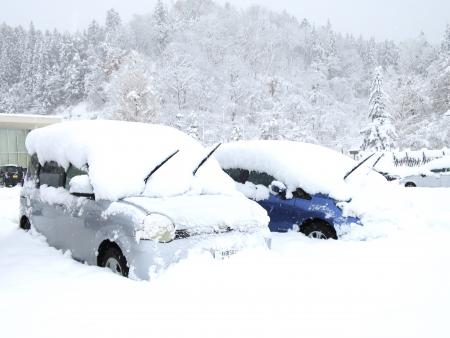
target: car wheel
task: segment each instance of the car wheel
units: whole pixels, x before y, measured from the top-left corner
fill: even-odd
[[[19,223],[20,228],[26,231],[30,230],[31,226],[31,224],[28,218],[26,217],[22,217],[21,221],[20,219],[20,225]]]
[[[314,220],[316,221],[309,222],[300,227],[300,232],[301,232],[305,235],[311,238],[318,239],[337,239],[337,235],[333,227],[331,227],[328,223],[321,221]]]
[[[416,184],[412,182],[407,182],[405,185],[405,187],[416,187]]]
[[[110,269],[114,273],[128,278],[129,269],[126,259],[121,250],[115,245],[110,245],[112,246],[107,247],[103,253],[100,260],[100,266]]]

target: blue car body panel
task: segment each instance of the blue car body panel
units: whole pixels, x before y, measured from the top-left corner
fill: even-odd
[[[277,180],[270,174],[239,168],[234,168],[225,170],[237,183],[242,184],[249,182],[253,184],[266,187],[270,191],[268,198],[260,199],[262,195],[255,195],[249,194],[248,197],[256,200],[267,212],[270,218],[269,228],[273,232],[285,232],[301,227],[311,220],[321,220],[333,227],[338,236],[348,231],[352,222],[361,225],[360,219],[354,217],[344,216],[342,210],[338,208],[335,200],[327,195],[321,194],[309,194],[299,187],[292,194],[292,198],[286,198],[286,192],[285,187],[277,192],[272,191],[269,187]],[[278,185],[283,183],[278,181]]]
[[[342,211],[336,205],[334,199],[322,194],[311,195],[311,199],[298,198],[294,197],[290,199],[286,199],[280,196],[271,193],[269,199],[257,201],[261,206],[266,209],[270,218],[269,229],[274,232],[286,232],[293,229],[296,226],[300,226],[309,220],[317,219],[322,220],[333,226],[338,234],[343,231],[342,227],[346,227],[352,223],[360,224],[359,218],[342,216]]]

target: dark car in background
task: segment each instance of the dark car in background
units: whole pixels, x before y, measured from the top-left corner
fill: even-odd
[[[23,182],[24,175],[26,171],[27,170],[20,166],[12,164],[10,164],[6,165],[0,166],[0,185],[2,186],[9,187],[13,187],[20,183],[21,185]]]

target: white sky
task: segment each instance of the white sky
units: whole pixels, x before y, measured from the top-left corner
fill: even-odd
[[[447,23],[450,23],[450,0],[215,0],[221,3],[228,2],[237,6],[244,7],[254,4],[258,4],[279,11],[284,10],[300,18],[308,18],[312,23],[324,24],[329,18],[335,30],[344,33],[351,33],[357,36],[361,34],[366,38],[373,36],[378,40],[387,38],[397,40],[417,36],[422,29],[432,42],[440,42]],[[115,8],[120,14],[123,20],[127,21],[136,13],[145,13],[152,10],[156,0],[0,0],[0,22],[5,22],[11,25],[20,25],[28,26],[29,22],[33,21],[36,27],[46,29],[56,28],[66,30],[84,29],[93,18],[103,22],[106,11],[110,8]],[[165,0],[167,4],[173,0]]]

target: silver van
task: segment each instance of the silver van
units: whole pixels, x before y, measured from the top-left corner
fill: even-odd
[[[208,192],[208,187],[160,196],[156,193],[148,193],[148,186],[156,172],[165,171],[165,165],[182,152],[185,142],[181,142],[180,149],[160,158],[147,168],[149,175],[144,175],[137,169],[133,172],[133,161],[126,163],[126,174],[123,167],[109,167],[110,171],[118,171],[117,179],[108,181],[107,185],[101,179],[103,168],[108,168],[97,161],[108,161],[108,152],[88,151],[91,140],[78,138],[88,130],[94,133],[98,130],[102,137],[101,145],[109,144],[108,137],[114,137],[114,131],[118,123],[131,133],[129,142],[133,142],[137,130],[148,130],[149,134],[158,135],[159,144],[130,144],[130,147],[138,147],[140,156],[152,158],[152,154],[164,145],[164,134],[179,133],[161,126],[135,127],[136,123],[108,121],[66,122],[32,131],[27,138],[27,147],[32,157],[20,198],[20,227],[25,230],[32,228],[45,236],[49,245],[62,250],[69,250],[74,259],[107,268],[118,274],[136,279],[149,279],[152,271],[156,271],[187,256],[191,252],[206,252],[219,260],[247,247],[270,247],[269,219],[264,209],[238,192]],[[139,180],[143,182],[145,190],[110,199],[105,192],[110,185],[120,185],[121,177],[127,184],[127,189]],[[175,165],[182,176],[195,178],[196,174],[206,162],[215,160],[207,150],[200,146],[195,147],[204,151],[204,158],[191,174],[181,174],[186,159]],[[212,163],[208,171],[223,180],[224,174],[216,163]],[[115,156],[130,155],[117,153],[121,148],[115,150]],[[102,154],[99,159],[95,159],[94,153]],[[114,177],[111,172],[105,173],[109,177]],[[80,158],[87,161],[82,166]],[[128,142],[126,138],[121,138],[121,142]],[[162,128],[163,132],[154,133]]]

